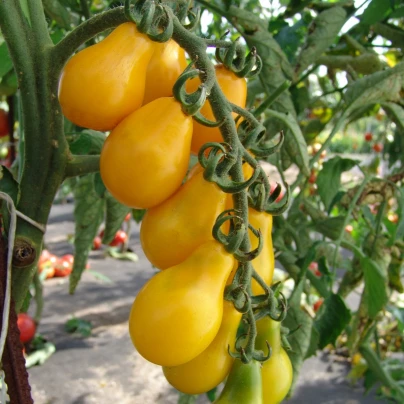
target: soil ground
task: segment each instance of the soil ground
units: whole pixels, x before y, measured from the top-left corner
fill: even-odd
[[[38,332],[56,345],[56,351],[43,365],[30,368],[29,374],[33,397],[36,404],[105,404],[114,402],[118,404],[176,404],[179,394],[166,382],[159,367],[148,362],[138,355],[130,340],[127,329],[127,320],[131,305],[139,289],[155,272],[142,252],[139,239],[139,227],[133,223],[132,228],[130,246],[140,258],[136,263],[105,258],[102,251],[91,252],[89,262],[92,269],[85,273],[75,295],[68,295],[68,278],[54,278],[46,281],[44,286],[45,304],[42,320]],[[305,362],[294,396],[288,403],[293,404],[368,404],[381,403],[373,395],[364,396],[362,386],[351,386],[346,377],[350,365],[326,353],[321,353]],[[53,253],[59,255],[73,252],[73,246],[67,242],[67,235],[74,233],[73,210],[72,204],[53,206],[46,236],[46,246]],[[67,333],[64,328],[65,322],[73,316],[90,321],[93,327],[91,336],[87,338]],[[112,281],[108,283],[96,277],[96,272],[106,276]],[[198,396],[198,404],[209,403],[205,396]]]

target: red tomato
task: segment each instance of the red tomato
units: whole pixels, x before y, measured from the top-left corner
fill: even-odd
[[[65,255],[59,259],[55,267],[55,277],[64,277],[69,276],[73,269],[74,256],[71,254],[67,254]]]
[[[281,201],[284,195],[284,193],[282,190],[278,197],[275,201],[277,203]],[[277,183],[271,183],[270,193],[272,193],[275,189],[277,185]]]
[[[100,249],[102,244],[102,240],[100,236],[96,236],[93,241],[93,250],[98,250]]]
[[[114,238],[110,244],[108,245],[113,246],[117,246],[123,243],[127,240],[128,237],[126,233],[122,230],[118,230]]]
[[[316,276],[321,276],[321,272],[318,269],[318,263],[316,262],[311,262],[308,267],[310,271],[311,270]]]
[[[128,213],[125,217],[124,221],[126,222],[130,221],[132,215],[130,214],[132,213]]]
[[[3,109],[0,108],[0,137],[3,137],[7,135],[9,131],[8,130],[8,116],[7,112]]]
[[[24,313],[20,313],[19,315],[18,313],[17,324],[18,328],[20,332],[20,340],[23,344],[27,343],[32,340],[32,339],[35,335],[36,329],[36,325],[34,321],[28,314]]]
[[[350,234],[351,234],[353,230],[353,226],[352,225],[348,225],[345,227],[345,231]]]
[[[309,183],[314,184],[316,182],[317,178],[316,172],[313,169],[313,172],[312,170],[308,180]]]
[[[365,141],[370,142],[373,138],[373,136],[371,132],[367,132],[367,134],[366,132],[364,136],[365,140]]]
[[[381,153],[379,152],[383,151],[383,144],[379,143],[375,143],[372,148],[373,148],[373,150],[377,153]]]
[[[324,300],[322,298],[318,300],[314,303],[313,308],[314,311],[317,312],[323,303]]]

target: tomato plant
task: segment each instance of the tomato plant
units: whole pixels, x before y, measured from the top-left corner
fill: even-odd
[[[380,337],[385,331],[403,328],[395,295],[403,293],[402,275],[403,263],[403,74],[400,9],[398,2],[369,1],[359,7],[351,2],[276,2],[242,1],[228,2],[197,0],[211,23],[199,25],[199,16],[186,1],[125,0],[122,7],[112,1],[5,1],[0,2],[0,102],[8,110],[9,126],[14,128],[19,153],[13,166],[9,158],[0,171],[1,217],[2,238],[13,239],[16,216],[15,245],[1,256],[3,262],[12,257],[12,292],[17,312],[29,304],[28,293],[33,293],[35,305],[42,305],[42,270],[69,272],[69,293],[75,292],[99,228],[104,227],[103,244],[121,244],[131,222],[123,223],[132,207],[134,222],[142,221],[141,240],[147,257],[161,270],[146,283],[133,303],[129,325],[131,337],[140,354],[163,367],[168,379],[183,391],[199,393],[230,375],[218,402],[235,401],[235,396],[259,402],[280,401],[296,381],[303,359],[333,344],[352,356],[360,352],[367,367],[367,383],[381,381],[383,394],[403,403],[403,388],[385,361],[389,353],[380,351]],[[64,259],[54,265],[52,256],[41,258],[45,230],[53,200],[70,186],[75,206],[74,263]],[[294,291],[287,295],[282,284],[271,281],[277,257]],[[229,306],[234,309],[231,331],[241,316],[240,337],[227,339],[225,314]],[[13,133],[1,139],[1,150],[13,155]],[[350,307],[348,297],[353,290],[361,290],[359,309]],[[290,358],[279,342],[286,343],[287,328],[292,331]],[[26,379],[7,373],[6,381],[24,379],[21,391],[29,391]],[[7,357],[17,357],[16,347],[6,343]],[[262,335],[270,341],[274,354],[269,358]],[[231,355],[223,355],[223,340],[232,347]],[[312,302],[322,302],[321,311],[313,312]],[[16,392],[10,389],[10,402],[18,401]],[[387,346],[400,346],[400,338]],[[185,175],[196,160],[197,168]],[[349,32],[340,30],[352,23]],[[347,155],[354,150],[360,158]]]

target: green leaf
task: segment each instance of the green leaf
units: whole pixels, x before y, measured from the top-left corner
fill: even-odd
[[[41,349],[35,351],[29,354],[27,358],[25,360],[25,365],[27,369],[36,365],[41,365],[45,363],[47,359],[49,359],[56,350],[56,349],[55,345],[49,342],[45,342]]]
[[[298,57],[296,67],[296,71],[299,76],[307,67],[316,62],[317,58],[335,42],[339,32],[346,20],[347,14],[343,7],[336,6],[323,11],[314,19],[309,28],[309,34],[306,43],[303,47]]]
[[[123,252],[119,252],[119,249],[116,247],[111,247],[109,248],[108,248],[107,252],[112,258],[129,261],[136,262],[138,262],[139,258],[138,257],[135,253],[129,251]]]
[[[378,313],[384,308],[388,301],[387,286],[387,278],[380,266],[375,261],[368,257],[363,257],[360,261],[364,274],[365,286],[363,294],[364,301],[368,314],[370,318],[375,318]]]
[[[147,211],[146,209],[133,209],[132,212],[132,216],[136,223],[140,223],[142,220]]]
[[[360,24],[367,25],[371,25],[377,22],[384,20],[392,10],[390,1],[382,0],[372,0],[368,6],[360,17]]]
[[[308,29],[308,26],[312,19],[313,19],[310,13],[306,12],[307,13],[302,13],[302,18],[293,25],[289,26],[283,19],[281,23],[287,24],[283,26],[275,36],[275,38],[278,43],[283,51],[287,55],[288,59],[292,63],[294,63],[299,49],[303,44],[305,40]],[[270,26],[271,27],[275,24],[271,21]]]
[[[402,6],[395,9],[389,16],[390,20],[392,18],[403,18],[404,16],[404,5],[402,5]]]
[[[304,287],[305,277],[303,277],[297,284],[289,300],[289,306],[286,318],[283,322],[282,325],[292,330],[298,329],[292,335],[288,336],[288,340],[291,346],[291,350],[287,352],[292,362],[293,372],[293,377],[292,390],[293,390],[298,378],[299,372],[304,360],[306,357],[312,344],[312,340],[313,320],[306,312],[301,309],[300,304],[301,295]]]
[[[284,146],[289,156],[297,165],[302,172],[306,175],[310,175],[309,164],[309,158],[307,149],[307,145],[298,123],[294,116],[291,114],[276,111],[272,110],[267,110],[266,113],[269,116],[277,119],[283,122],[290,130],[286,133],[284,142]]]
[[[381,107],[385,110],[387,114],[394,123],[403,131],[404,131],[404,108],[398,104],[391,102],[383,102],[385,103],[381,103]]]
[[[2,77],[11,70],[13,69],[13,64],[9,54],[7,46],[5,42],[3,42],[0,46],[0,78]]]
[[[103,198],[100,198],[95,190],[94,183],[94,174],[90,174],[80,178],[74,190],[75,207],[74,211],[75,223],[75,237],[74,241],[75,249],[75,257],[73,266],[73,270],[70,276],[70,281],[69,292],[73,294],[81,277],[82,273],[85,269],[88,255],[93,245],[94,238],[97,234],[99,226],[102,222],[104,214],[104,206],[105,202]]]
[[[92,327],[91,322],[77,318],[74,317],[70,319],[65,323],[65,330],[69,333],[76,333],[80,334],[85,337],[89,337],[91,335]]]
[[[71,16],[68,10],[62,6],[58,0],[42,0],[42,1],[46,14],[57,23],[60,27],[67,29],[71,28]]]
[[[103,181],[102,180],[101,175],[98,171],[97,173],[94,173],[94,188],[99,197],[102,198],[104,197],[107,191]]]
[[[102,244],[109,244],[114,238],[117,231],[121,229],[122,224],[126,216],[131,210],[131,209],[117,201],[108,191],[106,194],[106,220],[104,234],[102,240]]]
[[[316,355],[317,351],[319,348],[319,340],[320,336],[319,333],[315,327],[312,327],[312,329],[309,347],[307,351],[306,355],[304,359],[307,359],[311,357],[312,356]]]
[[[345,216],[335,216],[337,217],[332,217],[324,219],[319,220],[315,222],[314,228],[319,232],[332,240],[337,240],[339,237],[344,226],[345,220]]]
[[[8,194],[12,199],[15,205],[17,204],[18,193],[19,191],[19,186],[17,182],[14,178],[10,171],[4,166],[0,166],[0,191]]]
[[[214,389],[209,390],[206,394],[206,395],[210,402],[214,402],[217,394],[217,387],[212,388]]]
[[[351,318],[351,314],[344,301],[338,294],[332,294],[325,299],[321,309],[320,315],[316,320],[314,324],[315,327],[319,333],[319,348],[322,349],[329,344],[334,344],[337,338],[341,333],[349,322]]]
[[[0,96],[9,96],[15,94],[18,88],[17,78],[14,69],[12,69],[1,78],[0,87]]]
[[[106,138],[105,133],[87,129],[79,133],[77,137],[73,141],[70,145],[70,150],[72,154],[81,155],[95,155],[100,154],[103,145]]]
[[[349,170],[359,163],[359,161],[350,159],[342,158],[337,156],[329,160],[324,163],[322,168],[317,177],[318,192],[327,210],[334,198],[338,192],[341,184],[341,177],[342,173]]]
[[[257,15],[244,9],[232,6],[225,14],[226,17],[237,21],[237,25],[250,48],[255,47],[262,60],[263,66],[259,77],[261,81],[264,91],[269,95],[282,83],[287,79],[293,81],[295,74],[284,52],[268,30],[268,22]],[[291,162],[296,163],[300,170],[308,175],[308,163],[307,147],[303,136],[296,120],[296,113],[292,99],[289,91],[284,91],[274,102],[271,106],[272,110],[271,114],[278,112],[281,114],[275,120],[276,127],[269,127],[273,124],[270,121],[267,126],[267,132],[269,135],[278,133],[279,124],[279,120],[290,129],[285,132],[285,137],[284,146],[281,151],[282,155],[282,164],[284,168],[290,166]]]
[[[404,307],[398,307],[390,305],[388,305],[387,308],[388,311],[391,312],[397,321],[400,332],[404,333]]]
[[[180,392],[179,393],[179,397],[177,403],[178,404],[195,404],[198,396],[196,395],[190,395]]]
[[[401,99],[400,92],[404,75],[404,62],[398,64],[393,68],[371,74],[355,81],[350,85],[344,95],[344,99],[347,111],[351,112],[357,108],[362,107],[366,105],[388,101],[397,101]]]

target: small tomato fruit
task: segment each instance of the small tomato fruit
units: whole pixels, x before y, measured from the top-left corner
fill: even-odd
[[[132,208],[150,208],[158,205],[171,196],[180,186],[187,171],[190,154],[190,148],[192,133],[192,118],[184,113],[180,103],[173,98],[167,97],[154,100],[131,114],[114,129],[107,138],[102,148],[100,160],[100,173],[105,186],[118,201]]]
[[[36,325],[32,317],[30,316],[26,313],[19,313],[17,318],[17,322],[18,328],[20,332],[20,340],[23,344],[27,343],[31,341],[35,335],[36,329]]]
[[[111,241],[109,245],[112,246],[118,246],[122,244],[126,241],[128,237],[126,232],[122,230],[118,230],[115,235],[114,239]]]
[[[200,246],[183,262],[158,273],[145,284],[136,297],[131,310],[129,320],[129,330],[132,341],[139,354],[149,361],[162,366],[178,366],[190,361],[198,356],[211,344],[218,332],[222,321],[223,311],[223,295],[226,282],[234,266],[234,259],[232,255],[226,252],[223,246],[216,241],[210,241]]]
[[[379,153],[383,151],[383,144],[379,143],[375,143],[372,148],[373,148],[373,150],[377,153]]]
[[[128,22],[120,25],[116,28],[102,41],[92,46],[87,47],[77,53],[68,61],[63,70],[59,84],[59,99],[63,114],[76,125],[96,130],[104,131],[111,130],[127,116],[140,107],[143,101],[147,66],[155,48],[154,43],[145,35],[138,32],[135,24]]]
[[[364,137],[365,141],[369,142],[372,141],[373,137],[372,133],[370,132],[366,132],[368,133],[365,133]]]

